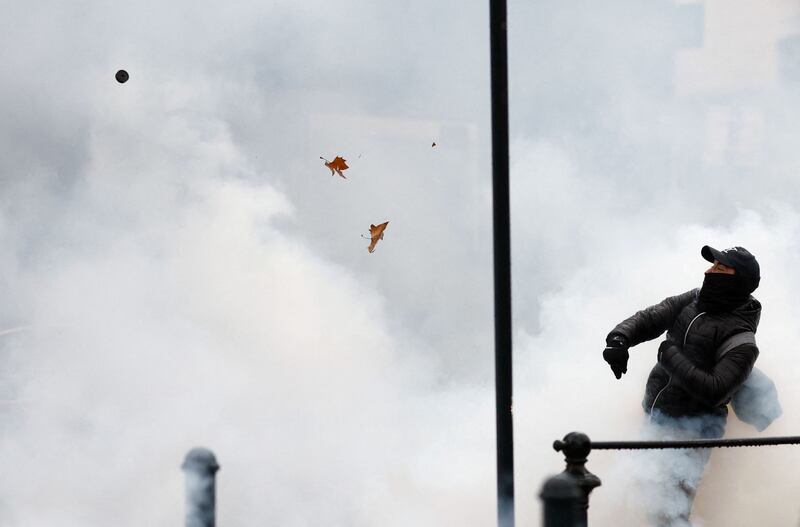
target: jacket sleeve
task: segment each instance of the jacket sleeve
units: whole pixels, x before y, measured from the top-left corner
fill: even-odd
[[[682,294],[666,298],[659,303],[643,309],[620,323],[608,334],[607,340],[615,335],[622,335],[626,339],[629,346],[634,346],[640,343],[654,339],[671,327],[681,310],[695,299],[698,289],[693,289]]]
[[[749,343],[739,345],[725,354],[710,371],[705,371],[697,367],[681,353],[679,347],[673,344],[666,346],[660,354],[659,362],[669,373],[674,381],[692,396],[706,404],[713,407],[726,403],[736,391],[749,377],[759,353],[757,346]]]

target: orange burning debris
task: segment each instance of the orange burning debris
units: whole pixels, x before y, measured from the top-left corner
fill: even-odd
[[[331,172],[332,177],[336,172],[341,178],[347,179],[342,172],[350,167],[346,164],[346,160],[339,156],[337,156],[331,161],[329,161],[324,158],[320,156],[320,159],[324,160],[324,165],[329,168]]]

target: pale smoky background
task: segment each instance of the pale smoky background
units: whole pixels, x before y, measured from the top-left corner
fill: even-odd
[[[318,1],[1,2],[0,7],[0,292],[0,524],[9,526],[178,525],[183,517],[181,458],[195,445],[211,448],[219,459],[217,516],[219,525],[493,525],[495,502],[488,3]],[[509,3],[509,26],[515,398],[516,509],[519,525],[538,525],[541,482],[564,467],[550,443],[573,429],[599,440],[636,438],[642,422],[640,399],[657,343],[633,349],[628,375],[618,382],[600,357],[606,332],[637,309],[700,285],[705,265],[699,247],[744,245],[758,257],[762,268],[759,366],[777,382],[785,415],[761,435],[797,435],[798,266],[800,133],[800,5],[787,1],[554,1]],[[698,496],[696,514],[709,525],[795,525],[799,484],[789,476],[800,455],[793,447],[714,451]],[[596,451],[588,465],[605,483],[592,496],[592,524],[636,524],[641,513],[624,455]],[[389,220],[385,236],[372,255],[366,251],[368,226]],[[319,157],[348,159],[347,180],[332,176]],[[756,435],[732,416],[727,436]],[[125,85],[113,79],[121,67],[131,74]]]

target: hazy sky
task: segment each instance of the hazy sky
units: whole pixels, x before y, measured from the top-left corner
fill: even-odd
[[[6,250],[0,253],[0,331],[0,354],[0,524],[11,527],[179,525],[183,515],[182,456],[195,445],[211,448],[218,456],[218,525],[379,526],[492,525],[495,520],[490,123],[488,3],[305,1],[0,2],[0,233]],[[800,137],[800,10],[786,0],[617,1],[602,7],[585,0],[509,3],[509,23],[517,516],[519,525],[537,525],[542,480],[564,467],[551,442],[576,428],[599,440],[635,438],[642,423],[640,401],[658,341],[633,349],[628,375],[617,382],[601,357],[606,332],[637,309],[700,285],[705,267],[699,247],[744,245],[758,257],[764,276],[756,296],[764,303],[758,365],[777,381],[785,415],[762,435],[796,435],[799,369],[795,366],[800,220],[797,141]],[[799,483],[784,477],[785,466],[800,463],[800,450],[782,448],[714,451],[698,496],[697,513],[710,525],[797,524]],[[623,456],[597,451],[588,465],[605,483],[592,495],[592,524],[612,525],[611,517],[639,518]],[[366,252],[368,226],[390,221],[375,253]],[[347,180],[332,176],[319,157],[348,159]],[[756,434],[731,417],[727,436]],[[113,80],[120,67],[131,74],[125,85]]]

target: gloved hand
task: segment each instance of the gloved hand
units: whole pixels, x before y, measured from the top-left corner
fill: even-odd
[[[603,353],[603,357],[610,366],[617,379],[621,379],[622,374],[627,373],[627,364],[629,357],[628,350],[629,346],[626,338],[621,335],[613,335],[607,339],[607,345]]]

